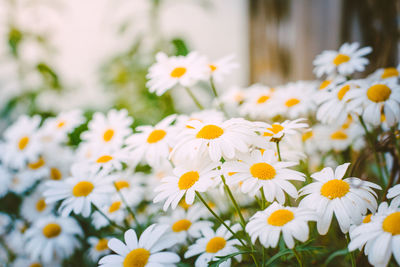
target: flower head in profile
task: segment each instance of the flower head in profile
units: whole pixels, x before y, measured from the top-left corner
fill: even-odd
[[[365,67],[370,61],[364,57],[373,51],[371,47],[366,47],[359,49],[360,45],[356,42],[351,44],[347,43],[343,44],[338,51],[330,50],[323,51],[320,55],[317,56],[313,63],[315,66],[314,72],[318,78],[325,74],[330,75],[335,74],[339,74],[344,76],[349,75],[357,71],[364,71]]]
[[[248,116],[252,119],[258,119],[263,120],[272,118],[278,114],[279,110],[274,109],[272,105],[272,101],[269,101],[275,96],[275,90],[266,86],[259,84],[255,84],[244,90],[243,90],[239,100],[244,103],[239,107],[239,113],[244,116]]]
[[[299,131],[304,130],[308,127],[308,125],[303,118],[299,118],[291,121],[287,120],[281,123],[277,123],[270,124],[261,122],[257,122],[254,124],[258,127],[258,131],[262,132],[262,135],[267,138],[268,141],[275,141],[279,140],[280,141],[284,136],[289,135],[294,135],[299,133]]]
[[[392,187],[388,190],[387,198],[390,199],[391,199],[391,205],[398,206],[400,206],[400,184],[398,184]]]
[[[159,225],[153,224],[147,228],[140,236],[139,240],[134,230],[131,229],[125,232],[124,237],[125,243],[113,237],[108,243],[109,248],[117,254],[115,255],[107,255],[100,259],[99,263],[99,267],[120,267],[135,266],[133,267],[157,266],[174,267],[179,262],[180,258],[176,253],[163,251],[175,245],[176,240],[168,238],[168,231],[169,226],[165,225]]]
[[[149,72],[146,77],[148,78],[147,86],[150,92],[155,93],[160,96],[170,89],[176,86],[190,87],[199,81],[207,79],[210,67],[207,65],[207,61],[205,57],[201,56],[196,52],[192,52],[185,56],[174,56],[168,57],[163,51],[156,54],[156,62],[150,67]]]
[[[281,232],[285,243],[288,248],[293,248],[295,244],[294,238],[304,243],[308,239],[309,233],[308,221],[315,221],[317,218],[315,212],[301,207],[285,207],[275,202],[263,211],[259,211],[250,218],[250,222],[246,226],[246,232],[248,232],[251,237],[253,244],[258,239],[263,246],[267,248],[272,247],[272,248],[277,247]]]
[[[224,78],[224,77],[232,72],[232,70],[236,69],[240,66],[239,65],[235,60],[235,56],[233,55],[229,55],[227,56],[222,58],[214,61],[211,61],[208,66],[209,66],[210,76],[217,82],[222,82]]]
[[[106,237],[100,238],[93,236],[88,237],[88,242],[90,246],[89,253],[89,257],[94,261],[98,261],[100,257],[108,254],[112,251],[108,248],[108,243],[111,238],[112,237]]]
[[[341,229],[344,234],[348,232],[351,224],[357,224],[361,223],[363,215],[369,210],[373,212],[377,209],[376,193],[371,189],[382,189],[379,185],[353,177],[343,179],[350,163],[346,163],[339,166],[334,170],[328,166],[321,171],[310,175],[315,181],[300,189],[300,196],[305,196],[301,201],[299,206],[315,210],[318,216],[317,225],[318,232],[323,235],[327,233],[334,213]]]

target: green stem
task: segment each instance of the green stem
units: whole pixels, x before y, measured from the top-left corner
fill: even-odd
[[[128,212],[132,217],[136,224],[138,230],[140,231],[141,229],[141,227],[139,223],[135,214],[128,204],[125,198],[122,193],[118,188],[116,183],[114,180],[114,183],[113,183],[117,192],[126,208]]]
[[[261,202],[261,209],[264,210],[266,205],[266,200],[263,188],[261,186],[260,190],[261,196],[262,197]],[[266,266],[265,265],[265,248],[266,247],[262,246],[262,267]]]
[[[299,265],[301,267],[303,267],[303,264],[301,260],[300,256],[295,247],[292,248],[294,249],[292,249]]]
[[[189,95],[195,103],[197,107],[201,110],[204,110],[204,107],[202,105],[197,99],[193,93],[190,89],[191,88],[185,87],[184,87]]]
[[[351,264],[352,267],[356,267],[356,263],[355,258],[353,253],[349,251],[350,258]],[[347,233],[346,236],[347,247],[348,247],[350,240],[349,233]]]
[[[92,204],[93,208],[103,216],[109,223],[111,225],[119,229],[124,232],[125,230],[125,228],[117,224],[113,221],[103,212],[99,209],[96,205]]]
[[[280,141],[276,142],[276,144],[278,156],[279,161],[282,161],[280,150],[279,142]]]

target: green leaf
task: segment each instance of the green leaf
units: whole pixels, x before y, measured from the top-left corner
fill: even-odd
[[[326,260],[324,264],[327,265],[336,257],[348,254],[349,252],[347,248],[346,248],[344,249],[343,249],[336,251],[329,256]]]
[[[36,68],[42,75],[46,81],[47,81],[51,88],[59,90],[61,87],[58,76],[47,64],[42,62],[43,63],[39,63]]]
[[[21,31],[16,28],[12,27],[14,28],[11,28],[8,34],[8,43],[11,50],[11,52],[13,56],[17,56],[18,52],[18,49],[19,45],[23,38],[23,35]]]
[[[178,56],[186,56],[189,52],[189,50],[184,40],[177,38],[176,38],[172,40],[172,44],[174,45],[176,52],[174,53]]]
[[[271,264],[276,260],[282,256],[290,254],[291,254],[294,252],[290,249],[286,249],[284,250],[283,250],[279,252],[269,259],[266,263],[267,266]]]
[[[224,256],[217,256],[216,258],[220,259],[216,261],[211,261],[208,266],[211,267],[217,267],[224,262],[230,259],[231,258],[241,254],[243,254],[254,253],[251,251],[241,251],[234,253]]]

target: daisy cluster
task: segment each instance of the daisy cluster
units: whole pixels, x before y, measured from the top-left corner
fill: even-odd
[[[346,255],[355,264],[354,251],[358,250],[368,256],[368,261],[375,266],[386,266],[392,258],[400,265],[400,194],[399,175],[400,143],[399,137],[400,103],[399,70],[395,68],[379,69],[365,79],[351,79],[355,71],[363,71],[368,62],[365,56],[372,51],[354,44],[345,44],[337,51],[325,51],[314,60],[316,76],[325,80],[301,81],[273,87],[257,84],[245,89],[235,88],[219,95],[216,87],[237,65],[231,55],[214,62],[195,52],[182,56],[169,56],[160,52],[148,75],[148,90],[160,95],[177,87],[183,87],[200,110],[189,114],[172,114],[154,125],[133,126],[134,119],[124,110],[115,110],[84,117],[81,111],[70,111],[48,118],[22,116],[4,132],[0,145],[0,195],[4,200],[21,198],[22,204],[15,210],[0,213],[0,245],[6,253],[0,254],[0,259],[14,266],[68,266],[69,259],[80,256],[85,263],[105,267],[179,266],[183,263],[200,267],[214,263],[218,266],[264,266],[279,260],[301,265],[311,263],[310,252],[321,265],[338,255]],[[216,100],[207,106],[192,90],[199,83],[207,84]],[[332,255],[318,256],[319,250],[313,243],[327,247]],[[324,235],[330,235],[331,242],[325,240]]]

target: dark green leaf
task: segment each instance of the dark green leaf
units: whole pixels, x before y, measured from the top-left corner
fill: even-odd
[[[174,45],[176,52],[174,53],[178,56],[183,55],[181,56],[186,56],[189,52],[189,50],[184,40],[177,38],[172,40],[172,44]]]
[[[328,265],[335,257],[345,255],[349,253],[348,249],[346,248],[344,249],[343,249],[336,251],[333,253],[326,259],[325,264],[326,265]]]
[[[220,260],[214,261],[209,262],[209,267],[217,267],[224,262],[230,259],[231,258],[241,254],[245,254],[252,253],[252,251],[241,251],[234,253],[224,256],[220,256],[216,257]]]

